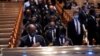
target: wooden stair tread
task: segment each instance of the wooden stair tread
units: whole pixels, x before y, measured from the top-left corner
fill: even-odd
[[[0,45],[7,44],[9,43],[10,38],[0,38]]]
[[[0,21],[0,24],[15,24],[16,21]]]
[[[2,9],[1,11],[0,9],[0,14],[5,14],[14,13],[18,13],[19,11],[19,9],[15,10],[14,9],[6,10]]]
[[[17,17],[19,15],[15,14],[10,14],[12,15],[0,15],[0,17]]]
[[[4,16],[9,15],[18,15],[18,13],[10,13],[4,14],[6,13],[2,14],[4,13],[0,14],[1,15],[6,15]]]
[[[0,17],[0,20],[2,20],[2,18],[5,19],[17,19],[14,17]]]
[[[15,24],[2,24],[4,25],[0,25],[0,28],[3,28],[14,27]]]
[[[11,10],[0,10],[1,13],[17,13],[19,11],[17,10],[13,10],[13,8],[11,12]]]
[[[6,7],[2,7],[2,8],[0,8],[1,11],[3,9],[3,10],[7,10],[7,11],[12,9],[17,10],[20,8],[16,7],[14,8],[14,7],[6,8]],[[8,10],[7,9],[8,9]]]
[[[8,47],[8,43],[7,45],[0,45],[0,48],[7,48]]]
[[[0,48],[7,48],[9,44],[8,45],[10,38],[11,40],[12,33],[13,35],[13,30],[14,30],[17,18],[18,18],[20,6],[22,4],[18,3],[10,3],[10,2],[6,4],[5,1],[4,3],[0,3]]]
[[[4,13],[0,14],[2,16],[14,15],[18,15],[18,13]]]
[[[13,12],[15,9],[15,11],[19,9],[19,7],[1,7],[0,10],[4,10],[8,11],[9,9],[11,11],[13,9],[14,9]],[[7,10],[7,9],[8,9],[8,10]]]
[[[17,17],[17,15],[0,15],[0,17]]]
[[[9,18],[5,17],[0,17],[0,21],[15,21],[16,19],[16,17],[7,17]]]
[[[9,38],[10,37],[12,33],[0,33],[0,38]]]
[[[8,33],[13,31],[13,28],[0,28],[0,33]]]

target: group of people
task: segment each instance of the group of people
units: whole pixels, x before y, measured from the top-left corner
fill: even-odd
[[[68,37],[71,38],[72,42],[73,40],[73,44],[78,45],[80,44],[81,46],[83,41],[84,42],[83,40],[85,40],[88,45],[99,44],[100,44],[99,39],[100,41],[100,28],[99,30],[100,26],[100,19],[98,21],[97,18],[100,18],[96,13],[95,8],[96,10],[96,8],[93,3],[89,3],[89,0],[85,0],[84,4],[80,7],[79,7],[75,1],[70,2],[71,5],[69,7],[65,7],[67,6],[68,3],[64,5],[66,5],[63,9],[70,9],[74,11],[73,13],[72,20],[69,22],[67,28],[68,26],[68,31],[67,29],[68,33]],[[71,0],[67,0],[69,1]]]
[[[99,31],[98,32],[97,29],[96,18],[96,14],[94,9],[95,9],[93,5],[92,4],[90,5],[86,3],[85,2],[83,6],[81,7],[83,8],[79,8],[76,2],[74,1],[72,8],[77,8],[73,13],[72,20],[70,21],[66,24],[65,25],[62,21],[62,16],[59,14],[58,13],[56,7],[55,8],[56,0],[54,3],[53,0],[51,0],[51,3],[46,0],[29,0],[25,2],[24,5],[23,14],[24,12],[23,23],[23,28],[20,40],[19,46],[22,47],[26,46],[29,47],[47,46],[60,46],[77,45],[82,45],[83,43],[84,35],[86,35],[90,45],[93,45],[93,41],[91,40],[95,39],[98,45],[100,43],[99,40],[100,35],[99,37],[98,35],[99,35],[100,29],[99,30],[100,26],[100,22],[99,21],[98,28]],[[66,9],[66,5],[63,9]],[[58,0],[59,2],[61,1],[59,0]],[[67,5],[67,3],[64,4]],[[98,34],[97,36],[97,32]],[[75,7],[76,6],[78,7]]]

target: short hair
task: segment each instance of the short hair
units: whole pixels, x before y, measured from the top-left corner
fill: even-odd
[[[36,26],[33,24],[29,24],[26,28],[27,32],[29,32],[31,27],[34,27],[32,28],[36,29]]]

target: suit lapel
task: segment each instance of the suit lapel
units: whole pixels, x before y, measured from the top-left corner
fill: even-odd
[[[27,42],[30,44],[32,44],[32,42],[29,37],[28,35]]]

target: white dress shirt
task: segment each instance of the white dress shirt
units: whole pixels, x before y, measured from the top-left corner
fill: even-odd
[[[25,8],[26,8],[30,6],[30,2],[28,1],[24,3],[24,9],[23,9],[25,12]]]
[[[38,5],[38,0],[34,0],[37,5]]]
[[[62,46],[65,42],[65,38],[59,38],[59,41]]]
[[[54,42],[55,38],[56,29],[53,29],[52,32],[52,38]]]
[[[75,28],[77,33],[80,34],[81,32],[80,23],[78,19],[74,19]]]
[[[30,42],[33,42],[33,44],[36,44],[36,40],[35,36],[32,37],[29,35]]]

